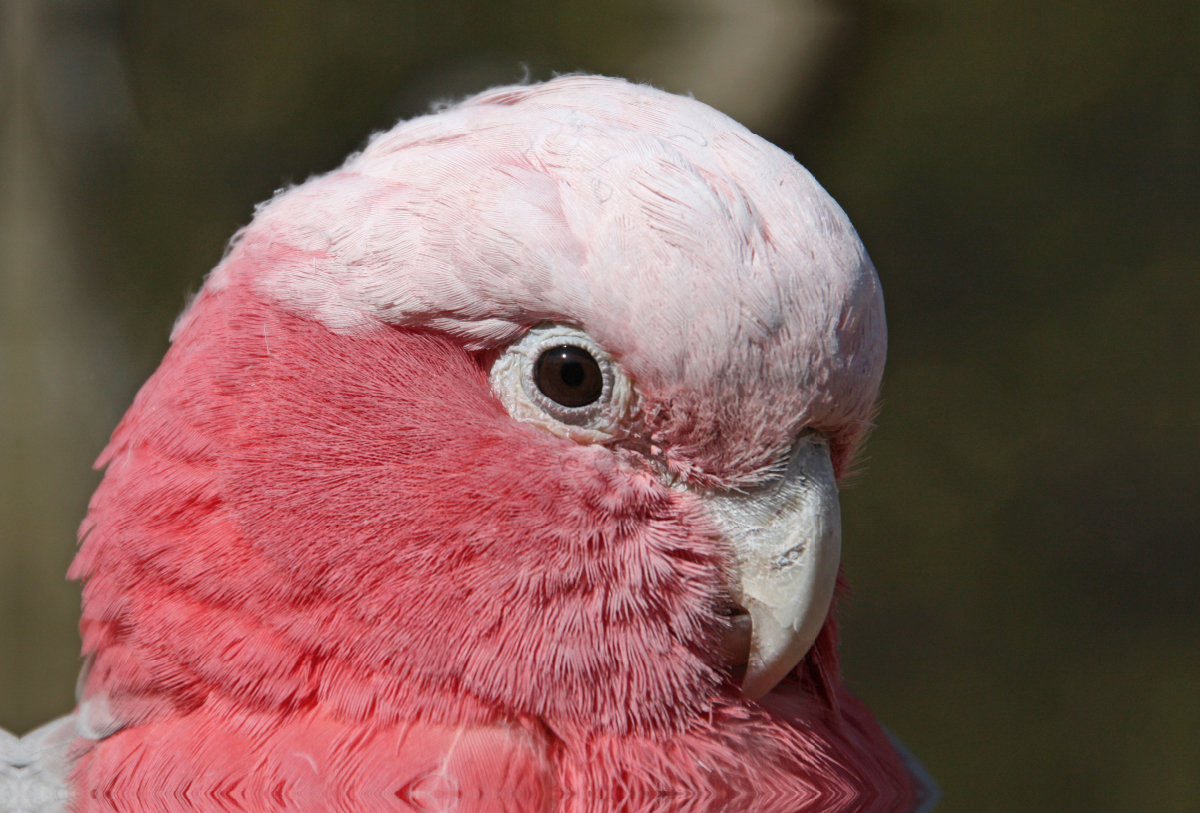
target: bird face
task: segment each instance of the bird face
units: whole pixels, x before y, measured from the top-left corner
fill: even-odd
[[[748,703],[765,695],[804,657],[826,619],[837,574],[840,543],[836,480],[872,412],[884,355],[882,303],[873,269],[844,214],[791,158],[704,105],[635,86],[580,76],[529,89],[506,89],[381,135],[340,170],[283,193],[260,210],[177,326],[171,351],[114,436],[74,573],[85,578],[84,646],[94,655],[81,709],[104,730],[218,697],[251,709],[288,709],[318,702],[346,720],[388,722],[416,716],[448,723],[525,714],[556,725],[614,732],[674,732],[699,720],[717,703]]]
[[[783,463],[780,473],[747,490],[727,491],[698,488],[673,475],[647,437],[647,427],[639,412],[637,387],[616,361],[581,330],[557,324],[537,327],[506,349],[491,369],[491,385],[512,417],[579,444],[608,443],[624,461],[657,472],[661,480],[699,502],[703,512],[715,523],[727,561],[727,627],[722,638],[722,651],[729,664],[746,667],[742,689],[754,700],[766,693],[803,658],[819,632],[832,601],[840,556],[840,519],[835,476],[826,437],[812,430],[803,430]]]

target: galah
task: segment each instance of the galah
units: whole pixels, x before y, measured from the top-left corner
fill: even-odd
[[[329,811],[629,813],[683,811],[908,813],[929,804],[927,781],[840,681],[834,618],[841,539],[837,484],[872,418],[886,353],[884,310],[877,273],[844,212],[793,158],[701,102],[618,80],[571,75],[541,84],[498,88],[377,135],[339,169],[281,192],[261,206],[175,326],[170,351],[118,427],[98,463],[107,472],[91,503],[70,575],[83,581],[82,639],[86,659],[76,713],[7,746],[3,791],[11,809],[100,811]]]

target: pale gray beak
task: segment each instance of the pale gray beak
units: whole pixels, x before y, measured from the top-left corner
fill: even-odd
[[[771,690],[804,658],[824,623],[833,598],[840,563],[841,531],[838,493],[827,441],[815,432],[802,435],[794,447],[784,476],[746,493],[713,493],[701,496],[704,504],[732,549],[733,572],[729,589],[732,599],[749,615],[735,614],[725,648],[732,663],[746,662],[742,692],[755,701]]]

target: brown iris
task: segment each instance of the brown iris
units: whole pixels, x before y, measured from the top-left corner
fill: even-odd
[[[595,358],[585,350],[577,346],[563,345],[545,350],[537,360],[534,372],[534,379],[538,388],[544,395],[560,405],[571,408],[585,407],[596,402],[603,393],[604,382],[602,370]]]

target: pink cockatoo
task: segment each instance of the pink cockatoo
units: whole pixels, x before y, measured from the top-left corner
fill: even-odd
[[[873,266],[843,211],[791,157],[700,102],[618,80],[573,75],[542,84],[499,88],[378,135],[339,169],[282,192],[259,209],[174,328],[171,350],[112,436],[71,575],[84,581],[82,631],[86,661],[76,713],[8,746],[6,790],[14,808],[76,811],[406,811],[627,813],[683,811],[908,813],[929,804],[924,779],[840,680],[832,617],[841,548],[837,483],[870,421],[886,349],[882,296]]]

